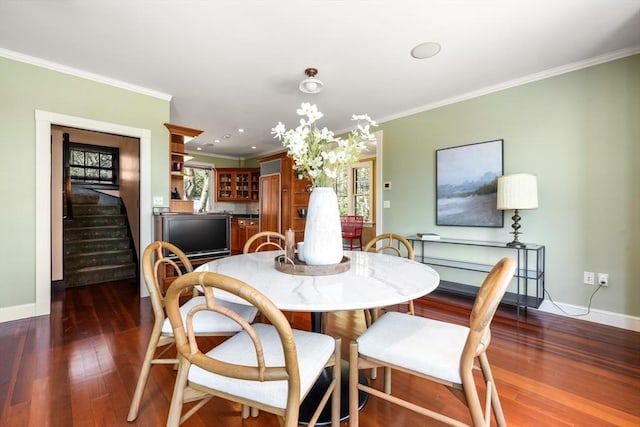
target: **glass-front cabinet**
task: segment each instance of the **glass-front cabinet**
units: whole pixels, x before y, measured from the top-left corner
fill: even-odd
[[[238,169],[220,168],[216,170],[216,200],[220,202],[257,202],[259,198],[259,168],[244,168]]]

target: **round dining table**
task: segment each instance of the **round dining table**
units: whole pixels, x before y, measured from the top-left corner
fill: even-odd
[[[404,258],[380,253],[356,251],[344,251],[344,255],[349,259],[349,268],[342,273],[323,275],[311,275],[291,274],[280,271],[276,268],[276,258],[285,251],[264,251],[220,258],[198,266],[195,271],[209,271],[227,275],[243,281],[259,290],[272,300],[277,307],[284,311],[325,312],[376,308],[404,302],[418,298],[431,292],[439,285],[439,275],[435,270],[424,264]],[[239,302],[243,301],[230,295],[218,297]]]
[[[196,267],[196,271],[209,271],[231,276],[252,286],[264,294],[281,310],[307,312],[312,313],[312,330],[322,332],[322,314],[334,311],[369,309],[398,304],[424,296],[437,288],[440,279],[438,273],[431,267],[413,260],[380,253],[356,251],[344,251],[344,255],[348,260],[349,264],[345,271],[334,274],[315,275],[292,274],[280,271],[277,267],[277,258],[283,255],[285,251],[266,251],[219,258]],[[306,404],[307,400],[314,400],[314,396],[321,396],[326,386],[321,383],[330,381],[331,373],[324,373],[317,385],[318,389],[311,391],[301,406],[300,422],[306,424],[307,417],[305,407],[314,408],[312,403]],[[343,374],[341,419],[348,419],[348,396],[345,392],[348,388],[348,365],[343,361]],[[218,292],[216,297],[239,303],[247,302],[232,295]],[[318,425],[330,424],[330,411],[324,411]],[[362,406],[366,401],[366,394],[361,393],[360,400]]]

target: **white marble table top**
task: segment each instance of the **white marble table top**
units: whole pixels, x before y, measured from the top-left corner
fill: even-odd
[[[275,257],[284,251],[268,251],[221,258],[199,266],[195,271],[210,271],[234,277],[251,285],[266,295],[282,310],[292,311],[323,312],[371,308],[400,303],[420,297],[433,291],[439,285],[439,276],[437,272],[425,264],[390,255],[357,251],[344,251],[345,256],[350,257],[350,269],[343,273],[324,276],[308,276],[287,274],[276,270],[274,263]],[[218,297],[238,302],[243,302],[230,294],[222,295],[217,293]]]

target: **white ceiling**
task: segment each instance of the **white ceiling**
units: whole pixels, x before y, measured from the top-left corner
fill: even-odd
[[[143,88],[152,93],[171,96],[171,122],[205,131],[189,145],[193,151],[198,145],[210,154],[247,158],[281,149],[281,144],[271,138],[270,129],[280,120],[289,127],[297,125],[296,109],[302,101],[316,103],[325,116],[319,124],[337,132],[349,129],[351,115],[366,113],[379,122],[588,65],[640,52],[640,0],[430,0],[412,1],[390,0],[215,0],[154,0],[30,1],[0,0],[0,54],[121,84]],[[305,95],[297,90],[307,67],[316,67],[325,86],[321,94]],[[416,60],[409,55],[414,45],[431,40],[442,44],[441,53],[430,59]]]

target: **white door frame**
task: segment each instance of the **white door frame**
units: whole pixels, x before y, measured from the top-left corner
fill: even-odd
[[[50,314],[51,306],[51,150],[51,125],[65,126],[138,138],[140,142],[140,248],[146,247],[151,241],[151,206],[150,202],[151,158],[151,129],[138,128],[39,110],[35,110],[35,312],[35,316]],[[142,275],[140,270],[140,296],[147,296],[148,292],[142,282]]]
[[[383,131],[375,131],[376,143],[376,219],[376,228],[375,235],[382,234],[383,228]]]

